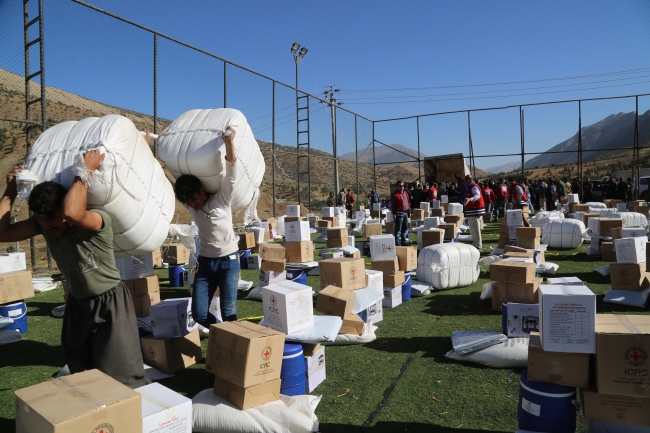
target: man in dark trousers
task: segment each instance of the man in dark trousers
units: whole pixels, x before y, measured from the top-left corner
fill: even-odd
[[[370,210],[375,210],[373,209],[372,208],[372,204],[379,203],[380,197],[379,199],[379,195],[373,187],[368,195],[368,199],[370,204],[371,205]]]
[[[410,241],[408,239],[408,220],[410,213],[410,205],[409,196],[405,189],[404,182],[400,181],[396,182],[397,189],[391,198],[391,207],[395,221],[395,229],[394,233],[396,246],[403,246],[410,245]]]
[[[61,340],[67,365],[73,374],[92,369],[98,369],[126,386],[136,388],[150,383],[144,373],[143,361],[134,307],[128,288],[121,280],[114,259],[112,218],[102,210],[87,210],[88,185],[77,176],[69,191],[61,185],[50,181],[35,186],[28,200],[29,209],[33,214],[32,218],[10,225],[11,208],[17,196],[16,175],[23,169],[17,165],[7,177],[7,187],[0,201],[0,242],[18,242],[42,234],[52,255],[69,284],[71,291],[66,304],[62,329]],[[95,150],[83,154],[85,166],[89,176],[100,166],[103,158],[99,151]]]

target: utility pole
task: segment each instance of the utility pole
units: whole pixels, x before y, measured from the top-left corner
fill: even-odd
[[[324,92],[325,97],[331,108],[332,132],[332,140],[334,164],[334,183],[335,193],[337,197],[340,190],[339,183],[339,171],[338,166],[337,143],[336,111],[336,106],[342,105],[342,102],[337,102],[334,96],[336,93],[340,92],[340,89],[333,86],[328,86]]]

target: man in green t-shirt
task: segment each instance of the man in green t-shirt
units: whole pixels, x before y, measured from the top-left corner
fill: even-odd
[[[97,210],[87,210],[88,189],[80,178],[76,177],[70,190],[54,182],[44,182],[33,188],[28,201],[29,207],[34,216],[24,221],[10,225],[10,213],[17,194],[15,176],[22,170],[22,166],[15,166],[12,172],[7,175],[7,188],[0,201],[0,242],[17,242],[42,234],[56,263],[70,285],[70,293],[66,305],[61,338],[66,361],[72,374],[96,368],[131,388],[139,387],[149,383],[145,376],[135,313],[130,293],[120,278],[114,259],[112,219],[107,213]],[[84,153],[84,161],[89,177],[101,164],[103,156],[96,150]]]

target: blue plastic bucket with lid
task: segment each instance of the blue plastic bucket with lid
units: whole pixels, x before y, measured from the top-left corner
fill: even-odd
[[[280,392],[285,395],[300,395],[305,393],[305,386],[306,374],[303,349],[301,344],[285,343],[283,353],[283,358],[280,376],[281,380],[281,388]]]
[[[307,275],[305,269],[286,268],[286,279],[296,283],[306,285],[307,283]]]
[[[0,305],[0,317],[13,319],[14,323],[1,328],[5,330],[19,331],[22,335],[28,332],[27,316],[26,311],[26,305],[23,301]]]
[[[407,274],[405,278],[405,281],[402,286],[402,301],[405,302],[410,300],[411,298],[411,275]]]
[[[251,251],[252,250],[248,249],[239,252],[240,264],[240,268],[243,269],[248,269],[248,262],[247,258],[251,255]]]
[[[576,429],[576,389],[572,387],[547,383],[528,381],[526,369],[521,373],[519,402],[518,409],[518,421],[520,430],[538,431],[550,433],[574,433]]]
[[[169,275],[169,283],[170,287],[179,287],[183,286],[183,273],[185,270],[185,265],[170,265],[168,269]]]

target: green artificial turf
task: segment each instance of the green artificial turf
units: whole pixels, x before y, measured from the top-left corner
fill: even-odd
[[[491,300],[482,301],[479,297],[483,284],[489,281],[488,273],[482,273],[477,282],[468,287],[436,292],[426,297],[416,298],[393,309],[384,309],[384,320],[378,323],[377,340],[362,346],[326,347],[327,379],[312,394],[323,396],[317,411],[322,432],[343,433],[365,431],[388,432],[423,431],[470,433],[482,431],[513,432],[517,429],[517,404],[520,369],[495,369],[447,360],[444,355],[451,349],[451,333],[458,330],[501,329],[501,314],[491,310]],[[49,380],[65,363],[60,342],[61,319],[52,317],[51,310],[62,303],[63,291],[59,289],[34,296],[27,302],[29,331],[24,341],[0,347],[0,432],[15,432],[13,394],[15,390]],[[609,279],[593,271],[605,263],[584,254],[584,245],[575,250],[552,250],[546,253],[546,260],[560,265],[557,276],[579,276],[598,296],[597,311],[633,314],[647,314],[644,310],[602,303],[603,294],[609,289]],[[204,370],[204,363],[199,363],[159,383],[190,397],[212,385],[213,376]],[[261,302],[239,299],[238,314],[241,318],[263,315]],[[168,287],[166,270],[156,270],[161,279],[161,295],[163,299],[188,296],[184,289]],[[496,247],[497,223],[488,223],[484,232],[484,256],[491,245]],[[242,270],[242,278],[257,283],[257,270]],[[578,433],[587,431],[586,423],[578,413]],[[308,277],[308,285],[318,289],[319,277]],[[326,245],[317,243],[317,252]],[[203,350],[207,345],[207,340],[202,340]]]

